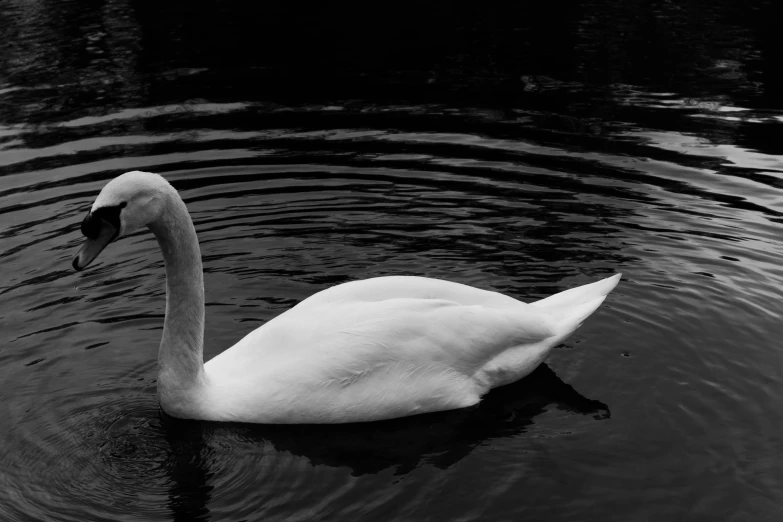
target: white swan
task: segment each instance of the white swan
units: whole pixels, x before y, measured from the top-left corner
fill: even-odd
[[[489,389],[516,381],[534,370],[554,347],[575,331],[618,283],[620,274],[528,304],[501,294],[441,280],[400,276],[375,278],[338,285],[311,296],[251,333],[204,365],[203,361],[204,297],[201,255],[196,232],[186,207],[176,190],[160,175],[135,171],[116,177],[103,188],[81,226],[87,240],[73,261],[75,270],[82,270],[112,241],[146,225],[155,234],[165,259],[167,292],[166,313],[158,361],[158,394],[161,407],[171,416],[203,420],[266,423],[340,423],[378,420],[476,405]]]

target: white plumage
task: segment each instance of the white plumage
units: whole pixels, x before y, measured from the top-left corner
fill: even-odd
[[[159,359],[159,395],[162,408],[173,416],[208,420],[271,423],[332,423],[369,421],[471,406],[492,388],[518,380],[537,368],[553,347],[564,340],[594,312],[620,280],[620,274],[528,304],[504,295],[448,281],[417,277],[391,276],[346,283],[319,292],[252,332],[206,364],[202,363],[204,312],[202,267],[196,234],[186,208],[176,191],[159,175],[132,171],[113,180],[101,191],[91,211],[96,217],[108,212],[99,209],[120,208],[117,238],[146,224],[157,236],[167,266],[167,308]],[[93,235],[74,261],[75,268],[83,269],[105,245],[92,244],[111,234]]]

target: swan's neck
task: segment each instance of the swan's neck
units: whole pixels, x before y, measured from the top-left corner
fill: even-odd
[[[197,235],[186,206],[177,193],[173,191],[165,194],[164,210],[161,215],[150,227],[157,239],[165,261],[166,279],[166,310],[163,333],[159,350],[158,365],[158,392],[161,405],[167,413],[180,417],[190,417],[202,392],[205,383],[203,359],[204,300],[203,270]]]

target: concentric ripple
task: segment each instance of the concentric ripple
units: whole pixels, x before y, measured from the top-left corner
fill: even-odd
[[[2,407],[0,497],[5,520],[310,520],[549,519],[553,509],[570,520],[600,519],[612,510],[654,505],[657,518],[703,507],[755,514],[772,511],[783,490],[779,403],[783,381],[779,344],[783,246],[783,160],[777,155],[717,139],[772,124],[767,114],[706,104],[693,108],[692,118],[715,123],[698,131],[680,131],[682,110],[668,95],[629,91],[614,101],[628,111],[621,120],[564,131],[555,113],[435,105],[377,105],[370,103],[288,106],[254,103],[200,103],[131,109],[34,128],[0,128],[0,256],[5,270],[0,289]],[[164,312],[163,263],[152,235],[140,232],[109,247],[89,271],[73,274],[69,263],[80,243],[79,223],[100,188],[118,173],[136,169],[160,172],[183,194],[199,233],[206,276],[207,322],[205,358],[209,359],[255,328],[314,292],[340,282],[388,274],[414,274],[449,279],[532,300],[621,270],[625,280],[587,324],[527,380],[494,392],[476,409],[356,426],[243,426],[174,421],[157,410],[155,360]],[[646,128],[636,112],[656,111],[672,128]]]

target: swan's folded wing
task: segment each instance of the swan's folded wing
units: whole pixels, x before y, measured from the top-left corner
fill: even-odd
[[[374,311],[363,322],[354,324],[343,331],[370,339],[383,340],[386,345],[400,352],[399,356],[408,359],[425,358],[433,363],[444,364],[469,376],[500,353],[512,347],[536,343],[555,335],[554,329],[547,315],[531,306],[520,303],[512,308],[497,308],[481,305],[467,305],[441,300],[403,299],[392,299],[373,304]]]
[[[529,305],[506,309],[429,299],[389,299],[384,301],[340,303],[326,306],[290,310],[250,334],[206,364],[207,377],[220,384],[221,411],[255,411],[259,422],[291,422],[288,412],[300,422],[343,422],[378,419],[469,406],[477,403],[489,387],[486,378],[475,379],[486,364],[508,349],[538,343],[553,336],[553,329],[546,314]]]
[[[338,370],[348,367],[364,367],[401,361],[423,365],[441,365],[470,375],[498,354],[511,347],[540,342],[554,335],[553,324],[544,312],[525,304],[509,309],[496,308],[479,305],[464,305],[446,300],[404,298],[373,302],[354,302],[291,310],[249,334],[234,346],[211,361],[210,365],[240,368],[244,365],[254,366],[287,365],[293,360],[303,368],[318,369],[326,379],[333,369]]]

